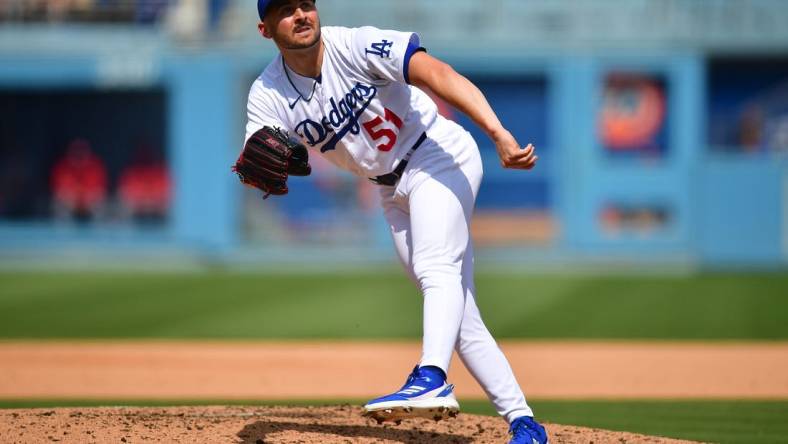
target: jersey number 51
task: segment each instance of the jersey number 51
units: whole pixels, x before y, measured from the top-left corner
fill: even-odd
[[[380,151],[387,152],[391,150],[396,143],[398,134],[395,130],[400,130],[403,124],[402,119],[386,107],[384,118],[378,116],[362,125],[375,142],[385,138],[387,141],[376,146]],[[393,124],[396,129],[392,129],[386,122]]]

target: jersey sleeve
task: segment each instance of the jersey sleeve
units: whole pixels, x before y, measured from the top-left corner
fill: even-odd
[[[419,51],[425,50],[420,44],[420,37],[417,33],[386,30],[382,30],[372,27],[362,27],[356,29],[352,41],[352,52],[357,63],[362,70],[374,80],[386,80],[394,82],[410,83],[408,68],[412,55]]]
[[[264,92],[263,88],[258,79],[253,85],[250,91],[247,104],[247,114],[246,135],[244,141],[246,141],[256,132],[263,127],[268,126],[279,128],[286,128],[275,111],[276,107],[272,98]]]

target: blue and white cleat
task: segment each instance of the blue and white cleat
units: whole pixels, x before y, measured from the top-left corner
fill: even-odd
[[[531,417],[526,416],[515,419],[511,424],[509,432],[512,436],[512,438],[509,444],[548,444],[548,439],[547,434],[543,426],[537,422]]]
[[[398,423],[403,419],[420,417],[432,419],[438,421],[451,417],[456,417],[459,412],[459,405],[453,393],[454,386],[446,382],[443,372],[436,367],[420,367],[416,366],[404,385],[398,392],[371,400],[364,407],[364,415],[376,420],[379,424],[389,420]]]

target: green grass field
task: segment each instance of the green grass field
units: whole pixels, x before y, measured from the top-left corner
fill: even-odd
[[[419,339],[421,334],[420,295],[399,270],[389,269],[379,273],[278,275],[230,273],[0,273],[0,339],[131,339],[140,338],[193,339],[343,339],[372,340]],[[479,305],[490,328],[499,339],[728,340],[788,340],[788,274],[704,274],[693,276],[649,276],[523,275],[479,272],[477,279]],[[724,443],[772,443],[788,441],[788,401],[531,401],[541,418],[554,422]],[[76,405],[164,405],[191,403],[187,401],[164,402],[4,400],[0,407],[46,407]],[[464,401],[464,412],[495,414],[486,401]]]
[[[216,273],[173,274],[0,273],[0,338],[107,338],[342,339],[420,339],[421,330],[421,298],[413,285],[397,270],[387,270],[379,273],[288,275]],[[499,338],[589,339],[752,340],[788,340],[788,274],[759,274],[640,277],[636,276],[607,277],[480,274],[477,279],[479,305],[490,329]]]

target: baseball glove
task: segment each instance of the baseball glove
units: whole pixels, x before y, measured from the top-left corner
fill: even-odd
[[[253,134],[246,143],[238,159],[232,169],[233,172],[237,173],[242,183],[264,191],[264,199],[271,195],[283,195],[288,193],[287,179],[290,175],[299,176],[307,176],[312,172],[308,160],[308,152],[306,147],[290,139],[286,133],[279,129],[266,126]]]

